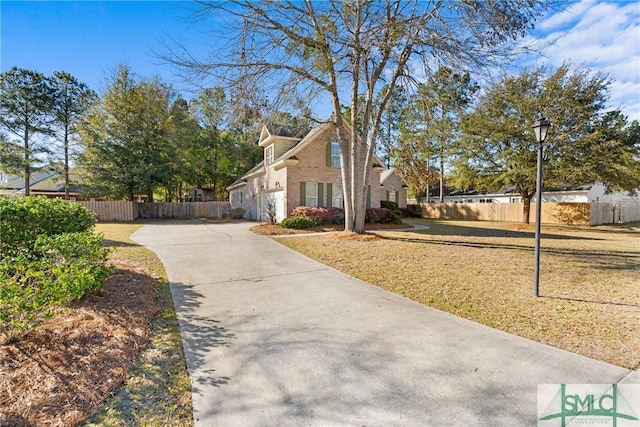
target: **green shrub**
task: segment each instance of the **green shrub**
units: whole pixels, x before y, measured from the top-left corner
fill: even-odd
[[[51,199],[35,196],[37,197],[0,197],[0,252],[2,257],[8,257],[20,254],[30,254],[38,237],[42,235],[53,235],[65,233],[82,232],[91,230],[95,223],[95,216],[93,212],[76,203],[58,199]]]
[[[109,249],[102,247],[102,237],[88,232],[66,233],[53,236],[40,236],[35,245],[36,257],[17,256],[12,259],[0,259],[0,335],[4,335],[7,340],[15,339],[21,333],[35,326],[54,314],[61,307],[70,302],[82,298],[87,292],[101,288],[114,269],[105,266]]]
[[[402,216],[406,217],[415,218],[420,218],[422,217],[421,208],[419,205],[414,205],[410,204],[405,208],[400,208],[401,213],[402,211]]]
[[[304,229],[309,228],[317,224],[314,221],[300,216],[291,216],[281,221],[280,226],[284,228],[295,229]]]
[[[381,200],[380,203],[380,207],[383,208],[390,209],[388,210],[393,211],[398,210],[398,204],[395,202],[391,201],[387,201]]]
[[[11,198],[0,197],[0,301],[0,335],[10,340],[56,313],[65,304],[83,297],[87,292],[100,288],[114,270],[106,265],[108,250],[102,246],[102,236],[90,233],[95,221],[93,213],[78,204],[62,200],[39,197]]]
[[[401,211],[397,210],[398,211],[394,211],[391,213],[390,222],[393,224],[402,224],[402,218]]]
[[[243,218],[246,211],[245,209],[241,208],[232,208],[231,211],[231,218],[234,219],[241,219]]]

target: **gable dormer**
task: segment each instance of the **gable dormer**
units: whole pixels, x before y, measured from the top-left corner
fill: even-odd
[[[258,145],[264,149],[264,157],[265,165],[268,166],[271,164],[283,154],[297,144],[305,134],[297,130],[292,130],[283,126],[275,125],[268,126],[264,125],[262,129],[258,143]]]

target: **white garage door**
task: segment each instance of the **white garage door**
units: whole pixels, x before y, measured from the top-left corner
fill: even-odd
[[[268,210],[270,204],[274,206],[276,215],[277,222],[282,221],[285,217],[284,193],[283,189],[278,191],[263,193],[262,197],[261,220],[265,221],[269,220]]]

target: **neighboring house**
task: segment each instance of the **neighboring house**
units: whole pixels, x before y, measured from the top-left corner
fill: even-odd
[[[597,183],[543,191],[542,198],[543,202],[566,203],[616,202],[631,201],[640,201],[640,193],[632,197],[628,192],[620,192],[606,193],[606,189],[604,185]],[[495,193],[482,193],[474,191],[458,192],[451,192],[445,188],[445,192],[444,203],[522,203],[522,199],[520,195],[512,189],[508,189],[504,191]],[[429,203],[438,203],[439,199],[436,188],[431,193],[429,199]],[[536,202],[535,194],[531,201]]]
[[[294,131],[281,127],[263,127],[258,143],[264,150],[264,159],[228,188],[232,208],[242,208],[246,210],[245,219],[268,220],[267,208],[270,204],[274,206],[277,221],[283,220],[298,206],[344,207],[340,163],[340,152],[334,123],[328,122],[319,125],[307,133]],[[395,200],[401,208],[406,206],[406,188],[395,172],[382,167],[376,158],[368,185],[367,200],[367,207],[379,207],[381,200]]]
[[[33,171],[30,177],[30,195],[35,196],[46,196],[52,198],[65,198],[65,192],[64,179],[63,170],[59,170]],[[23,177],[12,177],[2,184],[0,184],[0,195],[25,195],[25,181]],[[83,200],[80,195],[80,189],[78,185],[70,184],[69,192],[70,200]],[[73,172],[71,172],[71,179],[73,182]]]

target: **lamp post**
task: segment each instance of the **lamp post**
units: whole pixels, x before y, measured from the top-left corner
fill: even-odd
[[[539,271],[540,249],[541,214],[542,198],[542,174],[543,152],[543,144],[547,137],[548,131],[552,124],[545,118],[540,115],[534,123],[533,128],[538,146],[537,149],[537,169],[536,192],[536,218],[535,241],[535,256],[534,279],[534,294],[537,298],[539,295]]]

